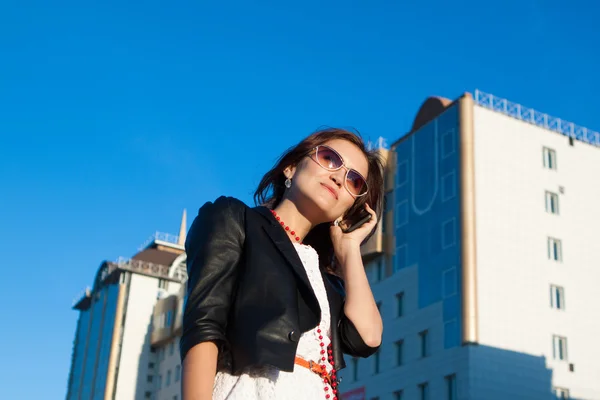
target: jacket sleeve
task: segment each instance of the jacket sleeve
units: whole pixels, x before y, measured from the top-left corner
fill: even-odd
[[[180,355],[182,362],[190,349],[201,342],[212,341],[221,349],[226,340],[225,334],[231,301],[238,274],[238,265],[242,254],[245,235],[245,207],[243,203],[233,198],[221,196],[214,203],[208,202],[201,207],[189,230],[185,244],[188,277],[187,286],[187,298],[184,311],[182,335],[180,341]]]
[[[380,346],[374,347],[368,346],[364,341],[350,319],[349,320],[343,312],[339,324],[339,329],[342,347],[342,351],[350,356],[366,358],[377,352]]]
[[[372,347],[366,344],[353,323],[344,313],[345,297],[345,290],[343,280],[336,276],[337,285],[337,289],[340,293],[344,301],[342,306],[338,323],[338,328],[342,349],[343,352],[353,357],[359,357],[366,358],[377,352],[380,346]]]

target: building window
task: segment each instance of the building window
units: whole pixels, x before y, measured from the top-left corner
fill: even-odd
[[[446,249],[455,245],[456,241],[456,218],[452,218],[442,223],[441,238],[442,249]]]
[[[442,201],[444,202],[453,198],[456,196],[456,175],[454,171],[453,171],[442,177],[441,192]]]
[[[181,374],[181,366],[179,365],[177,365],[175,371],[175,382],[178,382],[180,380]]]
[[[399,340],[395,342],[396,357],[396,366],[400,366],[403,365],[403,340]]]
[[[545,147],[543,149],[543,159],[544,167],[548,169],[555,170],[557,169],[556,158],[556,151],[552,149]]]
[[[147,375],[147,381],[148,383],[152,383],[153,381],[153,375]]]
[[[561,336],[553,335],[553,358],[556,360],[567,361],[568,357],[567,356],[567,338]]]
[[[158,282],[158,288],[163,289],[167,289],[168,287],[168,281],[163,279],[159,279]]]
[[[171,355],[171,357],[174,353],[174,342],[171,342],[169,346],[169,355]]]
[[[456,377],[456,375],[452,374],[453,375],[446,376],[445,381],[446,379],[446,384],[447,400],[456,400],[457,398]]]
[[[429,354],[428,331],[426,330],[419,333],[420,341],[420,351],[421,357],[427,357]]]
[[[178,396],[176,395],[174,395],[173,398],[173,400],[178,400]]]
[[[164,328],[164,314],[153,315],[153,325],[152,329],[154,330],[158,330]],[[159,349],[159,351],[159,362],[161,358],[160,351]]]
[[[356,382],[358,379],[358,359],[356,358],[352,358],[352,370],[353,382]]]
[[[168,370],[167,372],[166,383],[166,387],[170,386],[171,382],[171,370]]]
[[[158,378],[158,386],[157,384],[159,391],[162,387],[162,375],[159,375]]]
[[[551,285],[551,291],[550,289],[551,297],[551,307],[555,309],[564,310],[565,306],[565,303],[564,288],[559,286]]]
[[[380,371],[380,350],[377,350],[373,356],[373,370],[374,374],[378,374]]]
[[[429,390],[428,383],[426,382],[419,385],[419,400],[429,400]]]
[[[173,312],[174,311],[170,310],[166,313],[166,327],[171,327],[173,322]],[[173,353],[171,352],[170,354],[172,355]]]
[[[396,400],[402,400],[403,393],[402,390],[398,390],[393,392],[393,399]]]
[[[396,206],[395,221],[396,219],[395,228],[397,229],[402,227],[408,223],[409,213],[408,202],[409,201],[405,200],[403,201],[398,203]]]
[[[404,292],[401,292],[396,294],[396,316],[401,318],[404,314]]]
[[[446,132],[442,134],[442,159],[444,159],[451,155],[455,152],[455,129],[451,129]]]
[[[407,183],[408,179],[408,160],[404,160],[400,162],[399,161],[396,171],[396,187],[400,187]]]
[[[551,260],[558,261],[562,261],[562,241],[558,239],[549,237],[547,241],[548,245],[548,258]]]
[[[148,369],[153,369],[155,364],[153,362],[149,362],[148,367]]]
[[[559,214],[559,201],[558,194],[552,192],[546,191],[545,194],[546,212],[553,214]]]
[[[401,245],[396,247],[395,263],[395,267],[394,271],[397,271],[404,268],[408,266],[408,252],[407,248],[408,246],[407,244],[403,244]]]
[[[457,292],[457,272],[454,266],[444,271],[443,270],[442,290],[443,298],[445,299],[456,294]]]
[[[148,391],[146,391],[145,394],[145,398],[147,399],[151,399],[152,397],[152,392]]]
[[[385,276],[385,267],[383,257],[380,258],[372,262],[367,264],[365,268],[366,268],[369,283],[373,284],[381,281]]]
[[[566,400],[570,399],[570,394],[568,389],[556,387],[552,389],[556,399],[561,400]]]

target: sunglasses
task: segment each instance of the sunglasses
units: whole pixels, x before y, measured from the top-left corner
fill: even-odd
[[[357,171],[346,166],[340,154],[333,149],[325,145],[319,145],[313,149],[314,153],[314,160],[323,168],[330,171],[336,171],[342,168],[346,168],[346,173],[344,181],[344,185],[350,194],[355,197],[364,196],[368,190],[367,180]]]

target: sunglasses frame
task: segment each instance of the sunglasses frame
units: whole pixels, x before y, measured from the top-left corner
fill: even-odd
[[[344,179],[344,186],[351,196],[356,197],[354,198],[365,196],[368,192],[368,183],[366,178],[356,170],[351,168],[347,167],[342,156],[334,149],[326,145],[318,145],[311,150],[311,153],[314,153],[315,156],[314,161],[320,166],[325,169],[329,171],[337,171],[343,168],[347,170]],[[338,156],[341,162],[341,166],[337,168],[331,168],[323,166],[319,161],[318,152],[320,147],[326,148],[331,151]],[[350,171],[352,171],[362,178],[365,184],[366,189],[364,193],[360,194],[353,194],[348,187],[348,175]]]

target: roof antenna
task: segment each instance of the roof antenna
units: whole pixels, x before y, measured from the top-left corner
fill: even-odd
[[[186,219],[186,209],[184,209],[183,212],[178,241],[178,245],[184,246],[185,244],[187,228]]]

